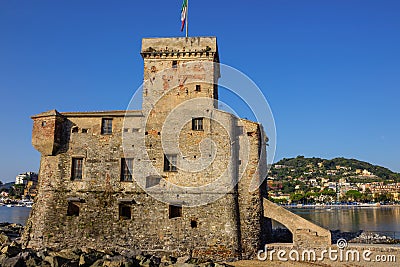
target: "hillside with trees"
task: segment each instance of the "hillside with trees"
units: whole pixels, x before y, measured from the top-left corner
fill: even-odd
[[[283,203],[287,202],[296,203],[329,203],[342,201],[373,202],[390,202],[398,201],[400,190],[400,174],[392,171],[384,167],[375,165],[355,159],[337,158],[332,159],[312,158],[306,158],[302,155],[295,158],[285,158],[272,165],[268,177],[268,187],[270,197],[276,202]]]

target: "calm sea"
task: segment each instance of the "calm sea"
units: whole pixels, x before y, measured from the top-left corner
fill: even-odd
[[[18,223],[24,225],[25,225],[26,222],[29,216],[31,209],[32,208],[22,207],[14,207],[0,206],[0,222]]]
[[[396,237],[400,238],[400,206],[390,206],[386,207],[382,207],[337,207],[329,209],[323,208],[291,208],[289,210],[296,214],[325,228],[332,230],[340,230],[346,232],[355,232],[360,230],[378,232],[394,232]]]

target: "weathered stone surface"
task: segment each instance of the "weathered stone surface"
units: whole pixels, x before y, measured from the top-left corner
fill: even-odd
[[[18,256],[14,256],[14,257],[9,258],[3,261],[1,264],[2,267],[25,267],[25,266],[24,262],[22,258]]]
[[[105,261],[101,259],[100,259],[96,261],[90,266],[93,267],[99,267],[103,266],[103,265]]]
[[[188,263],[191,258],[190,256],[186,255],[185,256],[179,257],[177,258],[176,262],[179,263]]]
[[[2,253],[7,255],[9,257],[13,257],[17,255],[21,252],[21,248],[17,246],[13,245],[10,245],[3,247],[1,250]]]
[[[49,252],[49,255],[53,257],[57,257],[65,259],[79,261],[80,258],[79,253],[80,255],[80,251],[75,249],[66,249],[56,252]]]
[[[0,233],[0,246],[10,242],[10,240],[8,236],[4,234]]]
[[[33,116],[32,144],[41,154],[39,192],[23,237],[23,245],[33,248],[50,248],[56,250],[68,248],[93,248],[99,250],[140,250],[144,252],[155,252],[161,256],[169,253],[174,256],[191,255],[196,258],[234,259],[253,256],[265,241],[265,221],[263,217],[262,190],[248,191],[253,179],[258,180],[264,179],[266,174],[265,147],[266,140],[262,126],[257,123],[241,119],[217,108],[219,71],[217,42],[215,37],[144,39],[141,53],[144,60],[144,80],[142,111],[67,112],[61,113],[54,110]],[[121,181],[121,168],[124,157],[133,159],[133,181]],[[177,171],[164,170],[164,154],[179,154],[177,161],[181,165]],[[73,159],[82,159],[82,177],[72,181]],[[106,135],[102,131],[102,119],[112,120],[112,133]],[[170,216],[171,208],[166,201],[183,207],[179,217]],[[202,119],[202,129],[193,129],[193,118]],[[130,210],[129,216],[119,214],[123,205]],[[159,264],[155,258],[143,260],[143,264]],[[53,264],[56,259],[70,256],[57,254],[50,257]],[[181,127],[169,133],[167,127],[177,127]],[[80,257],[79,261],[87,265],[87,259]],[[237,187],[232,186],[241,178]],[[195,163],[200,167],[194,171]],[[179,106],[181,111],[174,114]]]

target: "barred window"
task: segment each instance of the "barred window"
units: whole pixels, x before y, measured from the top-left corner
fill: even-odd
[[[112,119],[107,118],[103,118],[102,121],[101,135],[102,134],[112,134]]]
[[[203,118],[193,118],[192,121],[192,130],[203,130]]]
[[[168,155],[164,154],[164,171],[177,171],[177,166],[176,168],[177,162],[177,155],[175,154],[170,154]]]
[[[121,181],[132,181],[133,162],[133,159],[131,158],[122,158],[121,161]]]
[[[71,180],[82,180],[82,176],[83,170],[82,172],[83,164],[83,158],[72,158],[72,165]]]

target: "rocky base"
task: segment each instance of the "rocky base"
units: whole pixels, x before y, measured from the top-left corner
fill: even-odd
[[[332,237],[332,242],[335,243],[338,239],[343,238],[348,241],[348,243],[371,244],[400,244],[400,240],[387,235],[384,233],[363,231],[351,232],[342,232],[338,230],[333,230],[335,231],[331,231]]]
[[[332,244],[336,244],[337,240],[344,238],[348,243],[369,244],[400,244],[400,239],[391,237],[386,234],[377,232],[360,231],[354,232],[343,232],[339,230],[331,230]],[[273,229],[273,238],[272,243],[292,243],[292,233],[287,229],[276,228],[278,229]]]
[[[134,251],[126,250],[119,253],[111,251],[98,251],[87,249],[67,249],[59,251],[54,251],[47,249],[42,250],[22,249],[19,237],[23,229],[23,225],[4,223],[0,223],[0,266],[5,267],[60,267],[98,267],[102,266],[113,267],[138,267],[142,266],[151,267],[166,266],[189,267],[208,267],[231,266],[225,263],[218,263],[211,260],[201,260],[187,256],[177,258],[170,256],[159,257],[152,255],[147,255],[143,254],[138,251]]]

